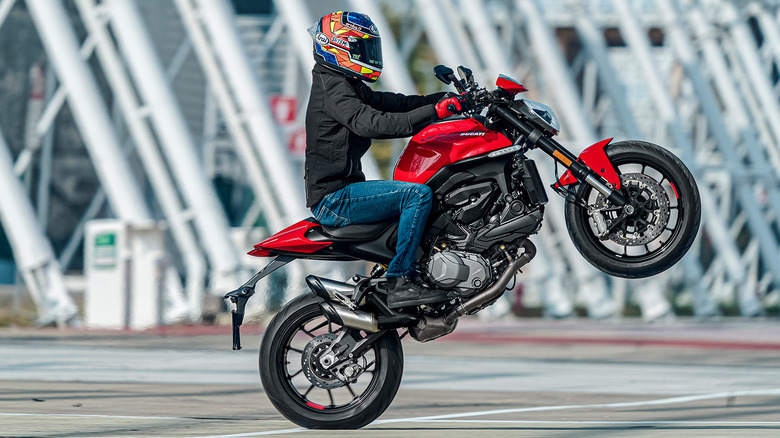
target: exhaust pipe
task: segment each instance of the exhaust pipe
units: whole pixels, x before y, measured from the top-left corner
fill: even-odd
[[[324,278],[322,278],[312,275],[308,275],[305,280],[310,289],[317,295],[325,299],[338,300],[337,295],[351,296],[353,294],[355,286],[346,283]]]
[[[319,304],[330,321],[343,326],[362,330],[373,333],[382,330],[388,330],[408,327],[421,321],[417,316],[397,313],[393,316],[376,316],[371,313],[359,310],[352,310],[341,305],[329,302],[323,302]]]
[[[536,249],[532,242],[525,240],[522,245],[525,252],[506,268],[495,284],[481,292],[476,294],[460,305],[449,312],[444,318],[445,322],[452,323],[462,316],[475,310],[504,293],[504,289],[511,279],[520,268],[531,261],[536,254]]]
[[[330,321],[343,326],[363,330],[371,333],[379,331],[407,327],[418,322],[418,318],[414,316],[395,312],[388,310],[390,316],[377,316],[371,313],[346,307],[337,303],[352,297],[355,286],[345,283],[310,275],[306,277],[307,284],[314,293],[327,301],[320,303],[321,308]]]
[[[319,303],[329,321],[343,326],[362,330],[373,333],[379,331],[379,322],[375,316],[370,313],[358,310],[352,310],[340,305],[325,301],[326,302]]]
[[[459,306],[453,309],[444,316],[437,318],[424,317],[417,325],[410,327],[409,331],[413,338],[421,342],[427,342],[451,333],[455,328],[460,317],[474,311],[503,294],[506,286],[514,274],[534,257],[536,253],[536,247],[527,239],[522,245],[525,252],[509,265],[498,279],[494,285],[470,298]]]

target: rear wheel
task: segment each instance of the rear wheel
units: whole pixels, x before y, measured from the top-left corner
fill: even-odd
[[[262,383],[270,400],[280,413],[293,422],[301,426],[314,429],[354,429],[362,427],[379,417],[391,403],[400,385],[403,368],[403,355],[400,340],[395,331],[389,331],[375,341],[366,353],[338,367],[342,376],[350,374],[348,383],[338,377],[334,371],[324,369],[318,360],[343,330],[354,330],[331,323],[326,319],[319,305],[322,299],[308,293],[287,304],[273,319],[266,331],[261,345],[259,363]],[[365,337],[367,333],[359,332],[358,336]]]
[[[587,184],[581,184],[578,194],[589,208],[569,201],[566,206],[566,221],[568,230],[575,246],[585,259],[599,269],[611,275],[628,278],[640,278],[654,275],[667,269],[679,261],[691,246],[699,228],[701,211],[699,195],[694,179],[683,163],[673,154],[657,145],[639,141],[624,141],[607,145],[605,151],[621,180],[621,192],[629,201],[630,209],[626,209],[612,205],[603,195]]]

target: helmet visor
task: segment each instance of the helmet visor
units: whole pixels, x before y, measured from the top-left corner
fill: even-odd
[[[381,70],[383,66],[382,57],[381,41],[379,37],[373,37],[369,38],[362,38],[350,43],[350,49],[352,60],[366,65],[376,70]]]

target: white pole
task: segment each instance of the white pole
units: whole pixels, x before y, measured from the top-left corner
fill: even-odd
[[[65,89],[69,105],[86,146],[102,186],[116,215],[126,223],[131,224],[151,220],[151,216],[114,131],[105,105],[96,86],[94,78],[79,50],[76,36],[70,24],[69,19],[61,0],[28,0],[27,5],[50,60],[58,74],[61,83],[60,87]],[[178,288],[178,284],[171,283],[171,288],[165,291],[173,304],[180,300]],[[170,314],[177,310],[181,315],[181,305],[176,308],[172,308]]]
[[[514,70],[503,46],[503,40],[499,37],[498,33],[487,12],[483,0],[470,0],[468,1],[460,2],[461,7],[468,18],[465,22],[469,27],[472,38],[478,42],[482,55],[486,57],[486,61],[492,76],[497,78],[499,74],[503,74],[513,76]]]
[[[722,16],[729,29],[729,34],[738,50],[736,51],[743,66],[748,79],[760,104],[763,116],[767,119],[769,127],[774,135],[776,142],[780,143],[780,100],[775,90],[770,82],[769,77],[762,65],[759,50],[749,28],[735,7],[731,2],[721,1]],[[772,44],[771,34],[769,44]],[[780,149],[776,144],[775,149]]]
[[[562,132],[566,132],[578,147],[571,148],[575,152],[595,142],[595,134],[585,115],[582,104],[563,57],[546,20],[535,2],[517,0],[516,5],[524,15],[532,50],[545,78],[544,82],[558,104],[556,109],[563,115],[563,125]],[[587,304],[589,317],[604,318],[615,314],[617,307],[608,295],[604,276],[579,256],[565,231],[566,227],[564,219],[563,204],[559,202],[553,202],[548,205],[548,220],[553,221],[556,231],[552,234],[565,250],[564,254],[579,284],[577,300]],[[541,170],[552,177],[552,168]]]
[[[600,83],[609,96],[617,116],[621,121],[628,137],[634,139],[642,139],[643,135],[637,123],[624,91],[624,87],[612,65],[602,34],[590,18],[590,14],[579,4],[571,4],[575,8],[575,26],[582,42],[588,53],[594,60],[598,67]],[[717,308],[708,291],[699,284],[702,275],[700,263],[692,257],[685,257],[682,261],[682,268],[695,297],[694,304],[694,311],[697,316],[704,317],[718,314]],[[642,308],[643,317],[653,319],[648,310]],[[663,310],[650,301],[651,309]],[[640,282],[635,282],[637,287],[642,287]],[[647,304],[646,299],[639,302]],[[668,279],[669,275],[661,278]]]
[[[457,45],[442,16],[442,12],[436,0],[415,0],[416,7],[418,16],[425,29],[427,38],[433,48],[435,54],[438,61],[453,68],[453,69],[459,65],[466,65],[464,57],[458,49]]]
[[[0,129],[0,191],[2,198],[0,205],[0,220],[11,245],[18,270],[22,275],[36,305],[39,316],[39,323],[46,324],[53,322],[63,324],[78,317],[77,309],[66,289],[62,273],[49,242],[39,225],[33,209],[22,185],[13,170],[13,160]]]
[[[274,0],[274,4],[287,24],[287,32],[292,41],[294,48],[304,72],[308,72],[314,66],[315,62],[313,56],[312,40],[306,29],[315,22],[319,17],[312,17],[306,5],[300,0]],[[310,82],[310,77],[307,73],[306,80]]]
[[[587,10],[583,8],[576,11],[575,26],[582,42],[589,55],[593,58],[596,63],[601,86],[606,90],[615,109],[615,113],[620,120],[629,138],[636,139],[642,139],[643,135],[640,129],[626,98],[625,89],[611,63],[604,41],[603,34],[596,28]]]
[[[459,53],[464,62],[452,66],[452,69],[462,65],[473,70],[473,74],[477,82],[485,84],[488,80],[493,78],[488,77],[483,65],[480,63],[473,44],[472,43],[473,37],[469,38],[461,18],[461,14],[456,10],[452,0],[437,0],[439,12],[438,18],[449,32],[448,33],[449,37],[456,46]]]
[[[37,194],[37,213],[42,229],[47,229],[49,220],[49,211],[50,189],[53,159],[54,137],[53,130],[49,130],[43,135],[39,168],[39,174]],[[47,101],[52,98],[56,84],[56,78],[50,66],[43,64],[46,76],[45,94]]]
[[[0,3],[0,28],[3,24],[15,3],[15,0],[2,0]]]
[[[229,226],[212,184],[208,181],[196,153],[197,149],[188,130],[184,117],[166,80],[165,72],[160,63],[136,5],[130,0],[112,0],[106,4],[110,8],[111,22],[120,50],[127,60],[127,64],[151,118],[155,130],[159,137],[175,180],[185,200],[190,207],[198,234],[205,248],[213,269],[212,284],[215,291],[230,287],[234,282],[232,277],[240,270],[238,252],[230,239]]]

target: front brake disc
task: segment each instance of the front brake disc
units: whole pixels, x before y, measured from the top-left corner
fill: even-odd
[[[629,202],[637,208],[635,213],[623,219],[621,223],[612,232],[607,235],[607,239],[624,246],[635,246],[644,245],[658,238],[663,232],[668,224],[670,216],[668,195],[658,181],[646,175],[639,173],[628,173],[620,176],[621,184],[625,189]],[[624,213],[611,212],[608,218],[608,224],[619,220]],[[596,201],[596,205],[607,205],[608,201],[600,193]]]

